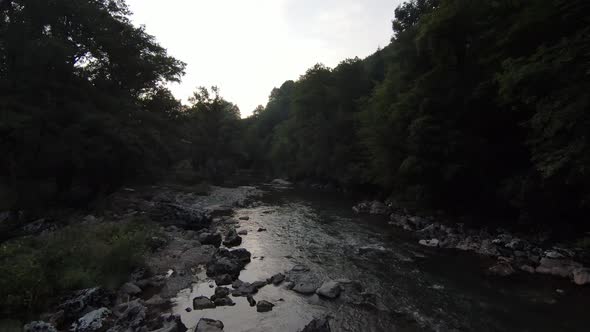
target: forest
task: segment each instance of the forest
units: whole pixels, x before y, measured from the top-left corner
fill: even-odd
[[[452,0],[409,0],[394,10],[391,43],[365,59],[346,59],[333,69],[317,63],[300,77],[272,90],[267,105],[258,107],[252,116],[241,120],[239,107],[222,97],[217,87],[197,89],[187,106],[175,98],[166,85],[181,80],[186,65],[169,54],[144,28],[133,26],[123,0],[6,0],[0,2],[0,154],[0,210],[20,211],[50,207],[82,205],[128,183],[155,181],[181,162],[195,170],[199,180],[217,181],[244,167],[297,181],[310,180],[390,198],[401,205],[424,210],[444,210],[452,214],[498,216],[529,222],[565,223],[583,227],[590,205],[590,146],[588,140],[590,129],[590,3],[584,0],[498,0],[492,1]]]

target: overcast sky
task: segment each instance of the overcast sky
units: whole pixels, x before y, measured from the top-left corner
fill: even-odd
[[[368,56],[378,48],[388,44],[392,34],[391,25],[394,9],[401,0],[170,0],[126,0],[133,14],[132,18],[135,24],[146,26],[147,32],[155,36],[161,45],[167,49],[171,55],[187,63],[186,73],[181,84],[170,86],[177,98],[185,100],[199,86],[219,86],[223,97],[239,106],[243,117],[250,115],[258,104],[266,105],[271,89],[290,79],[296,79],[310,67],[319,62],[332,67],[347,58]]]

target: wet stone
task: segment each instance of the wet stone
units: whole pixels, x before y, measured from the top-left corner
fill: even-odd
[[[224,328],[224,324],[220,321],[207,318],[201,318],[198,323],[195,329],[195,332],[222,332]]]
[[[206,309],[215,308],[215,304],[211,300],[206,297],[202,296],[198,297],[196,297],[193,301],[193,309],[197,310],[201,310]]]
[[[252,307],[256,306],[256,302],[254,298],[252,297],[254,296],[248,295],[247,298],[247,300],[250,306]]]
[[[274,306],[275,305],[265,300],[261,300],[256,304],[257,310],[257,312],[267,312],[271,311]]]

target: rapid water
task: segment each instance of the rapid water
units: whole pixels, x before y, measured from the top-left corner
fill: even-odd
[[[263,205],[253,208],[237,210],[236,216],[250,216],[249,220],[240,222],[240,229],[249,230],[241,245],[252,253],[253,260],[240,275],[241,280],[251,282],[265,279],[277,273],[286,271],[298,264],[305,264],[315,273],[327,279],[345,278],[359,281],[367,292],[377,294],[377,307],[352,304],[341,299],[330,300],[298,294],[281,286],[267,285],[254,296],[256,300],[268,300],[276,305],[271,312],[259,313],[249,305],[244,297],[233,298],[236,306],[186,312],[195,296],[212,296],[214,282],[199,274],[200,281],[191,288],[180,292],[174,302],[173,312],[181,315],[186,326],[193,329],[201,317],[222,320],[226,331],[299,331],[313,318],[328,314],[332,316],[331,325],[333,331],[584,331],[590,331],[590,288],[576,286],[566,280],[532,275],[517,275],[508,279],[495,278],[484,274],[492,262],[485,258],[470,253],[421,247],[410,235],[388,225],[384,217],[354,215],[351,210],[354,201],[340,194],[312,192],[295,189],[279,190],[268,188],[267,193],[262,197]],[[267,228],[267,232],[257,232],[259,227]]]

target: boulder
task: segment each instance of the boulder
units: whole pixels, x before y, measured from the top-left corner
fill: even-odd
[[[307,324],[301,332],[331,332],[331,330],[329,322],[328,317],[323,317],[325,318],[318,318],[314,319],[308,324]]]
[[[491,274],[499,276],[504,277],[511,275],[515,273],[515,271],[511,264],[507,262],[497,262],[499,263],[489,268],[488,270]]]
[[[285,279],[286,278],[284,274],[280,273],[279,273],[266,280],[269,282],[267,283],[271,283],[274,285],[278,285],[282,283]]]
[[[159,329],[154,330],[150,332],[185,332],[188,330],[182,322],[180,315],[164,314],[159,317]]]
[[[214,277],[227,274],[234,278],[238,276],[244,265],[240,260],[234,259],[226,257],[217,257],[219,258],[214,258],[211,262],[207,264],[207,272],[206,272],[209,277]]]
[[[239,245],[242,243],[242,239],[237,233],[235,229],[231,229],[227,234],[223,243],[226,247],[234,247]]]
[[[200,234],[198,239],[201,244],[204,245],[212,245],[216,247],[220,247],[222,240],[222,236],[219,232],[213,233],[209,233],[205,232]]]
[[[422,239],[423,240],[419,240],[419,244],[423,246],[432,247],[438,247],[440,243],[441,242],[437,239],[426,240]]]
[[[271,184],[277,186],[288,186],[292,185],[292,183],[286,180],[282,179],[275,179],[273,180],[272,180]]]
[[[69,331],[76,332],[86,332],[103,331],[108,329],[113,323],[113,317],[112,313],[109,309],[105,308],[101,308],[90,312],[86,314],[73,323]]]
[[[233,306],[236,304],[228,297],[223,297],[221,298],[215,298],[214,302],[215,306]]]
[[[377,201],[373,201],[370,206],[369,213],[375,215],[384,215],[388,214],[388,208],[384,203]]]
[[[115,331],[136,330],[144,326],[147,314],[147,309],[141,299],[135,300],[120,304],[113,309],[113,312],[117,318],[117,320],[113,329]]]
[[[260,228],[256,231],[261,232],[265,232],[268,230],[265,228],[261,228],[263,227]]]
[[[120,289],[120,292],[124,294],[131,295],[136,295],[142,292],[141,288],[140,288],[136,285],[134,283],[128,282],[129,283],[125,283]]]
[[[574,270],[581,268],[581,264],[568,259],[555,259],[544,257],[540,261],[540,265],[536,269],[536,273],[547,274],[563,277],[569,277],[573,275]]]
[[[520,271],[521,270],[528,273],[533,274],[535,273],[535,268],[529,265],[524,265],[520,267]]]
[[[200,296],[193,299],[193,309],[197,310],[201,310],[206,309],[215,308],[215,303],[213,302],[208,298],[203,296]]]
[[[256,304],[257,312],[267,312],[271,311],[274,306],[275,305],[265,300],[261,300]]]
[[[35,321],[27,324],[23,327],[23,331],[26,332],[57,332],[57,329],[51,324],[41,321]]]
[[[287,274],[288,281],[292,283],[292,290],[299,293],[304,294],[314,294],[317,289],[321,286],[321,282],[317,276],[309,271],[308,267],[301,265],[295,265]]]
[[[246,296],[251,295],[257,293],[258,289],[253,285],[249,283],[245,282],[241,282],[241,284],[237,285],[239,287],[235,287],[232,291],[232,296],[237,297]]]
[[[214,294],[217,298],[221,298],[229,296],[230,292],[230,291],[228,288],[224,287],[217,287],[214,292]]]
[[[573,278],[574,282],[578,285],[583,285],[590,284],[590,269],[588,268],[578,268],[573,271]]]
[[[189,207],[166,202],[156,202],[150,212],[151,219],[165,225],[173,225],[184,229],[199,230],[209,227],[211,221],[211,217],[206,212],[193,209]]]
[[[223,274],[215,277],[215,281],[216,285],[220,286],[229,285],[233,282],[233,277],[227,274]]]
[[[251,307],[252,307],[256,306],[256,302],[252,295],[249,295],[246,297],[248,302]]]
[[[73,320],[79,318],[81,314],[97,308],[110,307],[114,297],[113,293],[99,287],[81,290],[74,292],[71,296],[67,297],[58,307],[58,310],[63,310],[65,320]]]
[[[240,249],[235,249],[230,251],[229,253],[230,257],[231,257],[240,261],[244,263],[249,263],[251,260],[251,253],[247,250],[243,248],[238,248]]]
[[[240,220],[246,221],[250,219],[251,218],[247,216],[246,216],[239,217],[239,221]]]
[[[238,230],[238,235],[244,236],[248,234],[248,231],[246,230],[240,230],[239,232]]]
[[[159,295],[155,295],[153,296],[144,303],[149,306],[160,306],[166,304],[168,301],[164,299]]]
[[[195,332],[222,332],[224,328],[224,324],[220,321],[207,318],[201,318],[198,323],[195,329]]]
[[[328,281],[323,283],[321,287],[316,290],[316,293],[321,296],[328,298],[333,299],[339,296],[340,294],[341,289],[339,283],[334,281]]]

